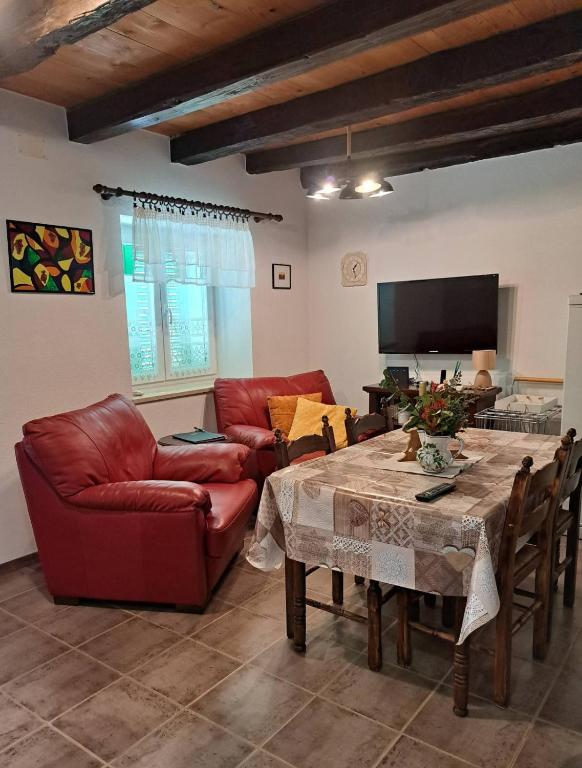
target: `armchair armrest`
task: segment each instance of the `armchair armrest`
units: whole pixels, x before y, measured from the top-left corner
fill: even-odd
[[[202,483],[207,482],[216,482],[231,483],[238,482],[244,475],[244,465],[250,453],[249,449],[243,445],[223,443],[221,444],[210,444],[179,446],[159,446],[154,460],[153,472],[155,480],[169,480],[186,481]]]
[[[226,428],[225,432],[232,440],[256,450],[263,449],[273,449],[275,438],[273,431],[261,427],[249,425],[233,425]]]
[[[78,507],[90,510],[104,510],[118,512],[191,512],[197,509],[207,513],[211,507],[209,492],[192,482],[169,482],[157,480],[119,482],[92,486],[68,498],[68,502]]]

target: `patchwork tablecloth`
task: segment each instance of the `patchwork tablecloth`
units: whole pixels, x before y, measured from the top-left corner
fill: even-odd
[[[459,643],[498,613],[499,605],[495,576],[500,541],[513,479],[524,455],[534,456],[534,469],[551,460],[559,442],[559,437],[476,429],[469,429],[463,434],[466,450],[484,457],[456,479],[457,490],[429,504],[416,501],[415,494],[441,482],[438,477],[396,472],[384,468],[389,459],[405,450],[408,437],[400,429],[335,453],[277,471],[266,480],[259,507],[255,531],[246,559],[262,571],[282,567],[285,552],[293,560],[327,567],[390,584],[443,595],[468,597]]]

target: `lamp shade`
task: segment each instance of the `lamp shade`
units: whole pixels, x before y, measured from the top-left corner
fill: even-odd
[[[495,369],[496,363],[496,350],[475,350],[472,354],[472,360],[473,368],[478,371],[481,370],[490,370]]]

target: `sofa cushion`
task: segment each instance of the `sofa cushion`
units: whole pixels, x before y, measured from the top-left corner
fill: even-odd
[[[206,540],[206,552],[209,557],[221,558],[227,555],[232,557],[241,545],[249,519],[258,504],[258,496],[256,483],[252,480],[246,479],[233,484],[210,483],[204,483],[200,485],[210,493],[212,507],[206,516],[207,533]]]
[[[230,425],[252,425],[271,430],[267,400],[268,396],[322,392],[322,403],[334,404],[335,402],[328,379],[321,370],[283,377],[264,377],[241,379],[216,379],[214,386],[214,396],[218,430],[223,433]]]
[[[345,412],[346,406],[321,404],[299,397],[296,412],[288,437],[291,442],[303,436],[315,434],[322,435],[322,416],[326,415],[329,420],[329,424],[333,427],[336,446],[339,449],[347,446],[347,436],[345,426]],[[352,415],[356,412],[352,407]]]
[[[278,429],[287,435],[291,428],[297,407],[297,401],[300,395],[282,395],[280,396],[271,396],[267,398],[268,407],[270,418],[271,426],[273,430]],[[302,398],[321,403],[322,399],[322,392],[301,395]]]
[[[66,497],[77,493],[88,487],[98,484],[151,479],[156,443],[150,430],[142,416],[132,402],[120,395],[111,395],[104,400],[82,409],[30,421],[23,426],[25,450],[57,492]]]

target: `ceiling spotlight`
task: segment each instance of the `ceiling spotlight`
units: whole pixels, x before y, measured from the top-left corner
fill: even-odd
[[[378,190],[370,194],[369,197],[373,198],[382,197],[389,194],[393,193],[394,189],[390,182],[386,180],[383,180]]]
[[[340,191],[341,187],[337,185],[336,181],[333,177],[329,177],[321,186],[317,191],[322,194],[325,195]]]
[[[313,187],[310,187],[307,192],[306,195],[307,198],[319,200],[328,200],[329,198],[323,193],[321,189]]]
[[[355,191],[364,195],[369,195],[377,191],[381,188],[381,184],[375,179],[371,177],[367,177],[360,180],[357,186],[355,186]]]

